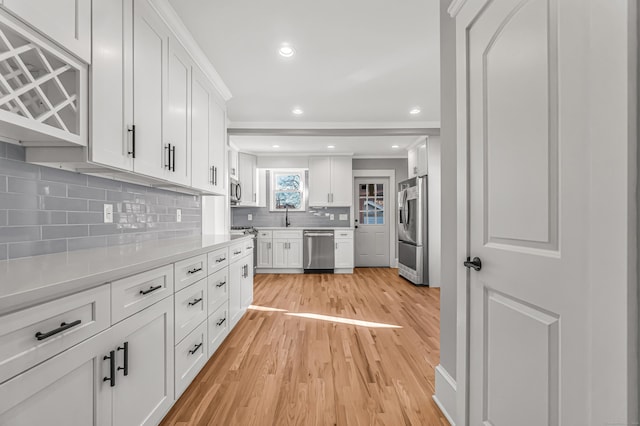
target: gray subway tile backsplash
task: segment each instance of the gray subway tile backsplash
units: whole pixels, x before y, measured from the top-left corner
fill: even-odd
[[[24,162],[24,148],[0,142],[0,260],[77,250],[197,235],[201,235],[201,197],[104,178],[33,165]],[[113,204],[114,224],[103,224],[104,204]],[[182,223],[176,223],[176,211],[179,207],[182,212]]]

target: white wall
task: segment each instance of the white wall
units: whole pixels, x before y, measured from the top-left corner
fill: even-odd
[[[441,287],[442,280],[441,271],[441,256],[442,250],[441,225],[442,212],[441,169],[441,138],[437,136],[429,136],[427,142],[428,193],[428,227],[429,275],[429,283],[431,287]]]

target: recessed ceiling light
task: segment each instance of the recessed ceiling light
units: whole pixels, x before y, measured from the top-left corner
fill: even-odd
[[[293,114],[297,115],[301,115],[303,114],[303,110],[300,108],[294,108],[292,111]]]
[[[336,147],[334,145],[330,145],[326,147],[329,149],[333,149]]]
[[[274,145],[271,147],[275,148],[279,148],[281,146],[277,145]]]
[[[411,115],[416,115],[420,113],[421,111],[420,107],[415,107],[411,109],[410,112]]]
[[[398,149],[399,147],[399,145],[392,145],[393,150],[394,149]]]
[[[279,48],[278,53],[282,56],[288,58],[293,56],[295,54],[295,50],[290,46],[288,44],[284,44]]]

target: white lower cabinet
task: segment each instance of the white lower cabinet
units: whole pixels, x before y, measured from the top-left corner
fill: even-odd
[[[272,238],[266,239],[257,238],[257,248],[258,252],[257,257],[257,268],[273,268],[273,242]]]
[[[353,230],[347,230],[345,231],[335,231],[335,269],[353,269],[354,265],[354,245]]]
[[[273,268],[302,268],[303,264],[302,239],[284,239],[274,238],[273,243],[274,250],[273,251]]]
[[[235,326],[242,314],[242,306],[241,289],[244,273],[245,271],[244,264],[240,259],[229,265],[229,320],[231,324],[231,327]]]
[[[181,290],[175,294],[175,343],[177,344],[181,341],[199,324],[207,318],[207,279],[203,279]]]
[[[207,342],[207,321],[203,321],[200,325],[193,330],[183,341],[176,345],[175,350],[175,394],[176,400],[182,394],[205,364],[208,359]]]
[[[225,301],[220,307],[209,316],[208,321],[208,356],[210,357],[213,355],[229,332],[229,317],[228,302]]]

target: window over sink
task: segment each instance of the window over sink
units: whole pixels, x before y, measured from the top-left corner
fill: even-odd
[[[281,170],[273,169],[271,172],[271,190],[270,211],[283,211],[288,208],[291,211],[305,211],[305,170],[300,169],[294,170]]]

